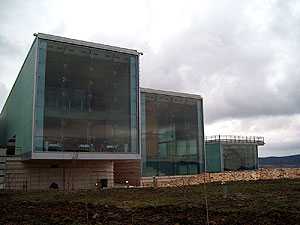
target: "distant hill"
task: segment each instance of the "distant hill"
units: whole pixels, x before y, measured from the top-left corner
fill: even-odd
[[[259,158],[259,164],[261,168],[300,168],[300,154],[296,155],[295,155],[280,157],[263,157]]]

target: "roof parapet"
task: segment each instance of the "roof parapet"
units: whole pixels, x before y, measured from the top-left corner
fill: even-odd
[[[198,99],[202,99],[201,95],[191,94],[176,92],[172,91],[168,91],[155,89],[147,88],[142,88],[141,86],[140,91],[142,93],[154,94],[163,95],[179,97],[188,98]]]
[[[245,136],[227,135],[215,135],[213,136],[209,136],[205,137],[205,143],[233,143],[252,144],[263,145],[265,144],[264,139],[264,137],[254,136]]]
[[[142,55],[142,53],[132,49],[118,47],[107,45],[102,44],[98,43],[85,41],[74,39],[63,37],[48,34],[40,33],[34,33],[34,36],[38,37],[36,38],[47,40],[60,42],[64,43],[73,44],[77,45],[84,46],[101,49],[115,52],[119,52],[138,56],[138,55]]]

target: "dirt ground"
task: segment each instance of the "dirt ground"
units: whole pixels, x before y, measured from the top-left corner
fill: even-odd
[[[230,182],[226,184],[228,194],[226,199],[223,194],[223,186],[219,183],[214,183],[203,185],[162,188],[142,188],[120,189],[63,191],[59,190],[37,191],[22,191],[4,190],[0,191],[0,200],[1,204],[0,213],[0,224],[7,224],[207,224],[208,220],[210,224],[300,224],[300,179],[284,179],[278,180],[239,182]],[[206,208],[205,193],[206,195],[208,208]]]

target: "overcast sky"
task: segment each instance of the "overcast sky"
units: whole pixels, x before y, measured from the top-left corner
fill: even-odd
[[[32,34],[39,32],[105,44],[136,49],[144,53],[140,63],[141,85],[145,87],[199,94],[204,97],[205,135],[226,134],[264,136],[266,145],[259,150],[259,156],[276,156],[300,154],[300,1],[278,0],[271,1],[253,0],[246,1],[234,0],[159,1],[132,0],[122,1],[78,1],[74,0],[68,1],[17,0],[13,1],[0,0],[0,107],[2,107],[15,80],[34,38]]]

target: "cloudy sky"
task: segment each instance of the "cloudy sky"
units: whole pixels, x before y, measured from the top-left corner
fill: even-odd
[[[205,135],[226,134],[264,136],[267,145],[260,148],[259,156],[300,154],[300,1],[280,0],[266,1],[214,0],[178,1],[174,0],[154,1],[139,0],[115,1],[79,1],[73,0],[67,1],[17,0],[13,1],[0,0],[0,107],[2,107],[15,80],[34,38],[33,33],[42,32],[71,38],[136,49],[144,53],[140,62],[141,85],[145,87],[199,94],[204,97]]]

